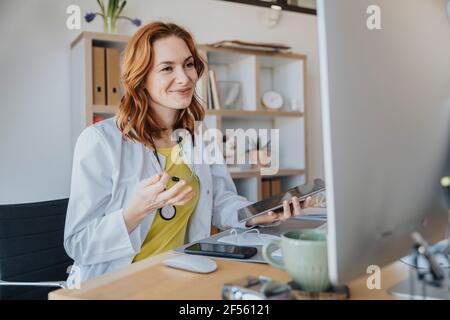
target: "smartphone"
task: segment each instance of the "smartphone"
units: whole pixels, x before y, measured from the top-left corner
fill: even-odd
[[[220,257],[242,259],[247,259],[253,256],[257,253],[257,248],[255,247],[241,246],[226,244],[200,243],[196,243],[184,249],[184,253]]]

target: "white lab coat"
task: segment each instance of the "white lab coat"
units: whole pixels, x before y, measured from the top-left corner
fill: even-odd
[[[134,194],[137,186],[140,181],[153,175],[158,172],[152,162],[153,152],[140,143],[136,143],[123,139],[113,117],[88,127],[82,132],[77,141],[74,153],[70,197],[67,212],[64,237],[64,247],[80,274],[73,273],[82,281],[128,266],[140,249],[155,217],[155,209],[148,215],[129,236],[122,213]],[[187,242],[197,241],[210,235],[211,220],[214,225],[222,229],[245,226],[237,221],[237,209],[252,203],[244,197],[237,195],[235,186],[224,164],[189,164],[199,178],[200,190],[198,203],[188,223]],[[165,165],[165,157],[159,153],[162,169]],[[192,148],[192,144],[184,143],[183,150],[186,154],[186,148]],[[70,274],[68,281],[74,280]]]

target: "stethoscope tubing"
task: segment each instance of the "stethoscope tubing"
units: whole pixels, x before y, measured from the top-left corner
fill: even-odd
[[[157,209],[159,210],[159,214],[163,220],[172,220],[176,215],[176,208],[174,205],[170,204],[169,205],[162,206],[164,207]],[[156,150],[153,150],[153,153],[154,157],[151,157],[152,161],[153,164],[157,172],[158,172],[161,176],[164,172],[161,165],[158,154]],[[177,144],[179,146],[180,150],[180,156],[184,155],[184,152],[182,144],[182,137],[179,137]],[[174,176],[170,179],[175,182],[180,180],[179,177]],[[190,168],[191,172],[191,175],[195,176],[198,182],[198,178],[197,176],[194,172],[192,168]],[[155,161],[155,157],[157,161],[156,163]]]

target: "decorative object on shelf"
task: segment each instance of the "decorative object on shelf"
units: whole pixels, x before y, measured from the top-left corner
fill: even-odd
[[[223,135],[223,140],[225,152],[224,153],[224,158],[226,163],[233,163],[234,161],[236,150],[236,145],[234,137],[226,136],[228,135]]]
[[[224,40],[210,44],[211,46],[216,47],[229,48],[244,49],[262,51],[277,52],[286,51],[290,51],[291,47],[283,44],[275,43],[251,42],[244,41],[240,40]]]
[[[259,135],[256,139],[256,141],[252,140],[250,141],[249,156],[250,163],[256,168],[267,167],[270,165],[269,154],[270,156],[270,141],[267,141],[267,143],[263,144]]]
[[[267,108],[273,110],[277,110],[281,108],[283,104],[283,98],[280,93],[279,93],[275,91],[268,91],[263,94],[262,99],[262,104]]]
[[[238,109],[240,106],[240,101],[238,100],[240,96],[241,83],[238,81],[217,81],[217,85],[220,105],[227,109]]]
[[[265,9],[262,15],[262,24],[266,27],[271,28],[275,27],[278,23],[280,19],[282,12],[282,7],[277,5],[271,5],[270,9]]]
[[[450,209],[450,176],[444,176],[443,178],[442,176],[441,183],[442,187],[443,187],[446,199],[449,209]],[[450,217],[450,211],[449,212],[449,219]]]
[[[104,120],[105,118],[103,117],[94,115],[93,118],[93,123],[96,123]]]
[[[300,111],[299,108],[299,99],[295,97],[293,97],[289,99],[290,103],[289,107],[289,111],[297,112]]]
[[[141,24],[141,20],[137,19],[132,19],[128,17],[120,15],[122,12],[126,4],[126,0],[109,0],[107,8],[105,5],[103,0],[96,0],[100,8],[100,12],[92,13],[93,12],[85,14],[85,20],[89,23],[94,20],[97,15],[101,16],[103,19],[103,31],[106,33],[117,33],[117,21],[120,19],[125,19],[130,21],[134,25],[139,27]]]
[[[241,151],[237,149],[236,140],[237,139],[236,135],[232,134],[233,135],[223,135],[224,160],[227,165],[229,169],[240,170],[247,170],[252,168],[250,161],[245,157],[248,151],[244,149]],[[238,159],[246,159],[245,163],[238,163]]]

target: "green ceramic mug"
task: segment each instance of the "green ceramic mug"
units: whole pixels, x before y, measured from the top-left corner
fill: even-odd
[[[327,236],[326,231],[314,229],[295,229],[284,232],[281,236],[281,240],[272,240],[265,245],[262,251],[264,259],[271,265],[278,268],[286,271],[292,278],[303,290],[311,292],[318,292],[328,290],[330,283],[328,273],[327,244]],[[271,254],[280,247],[283,257],[283,261],[279,262],[271,257]]]

